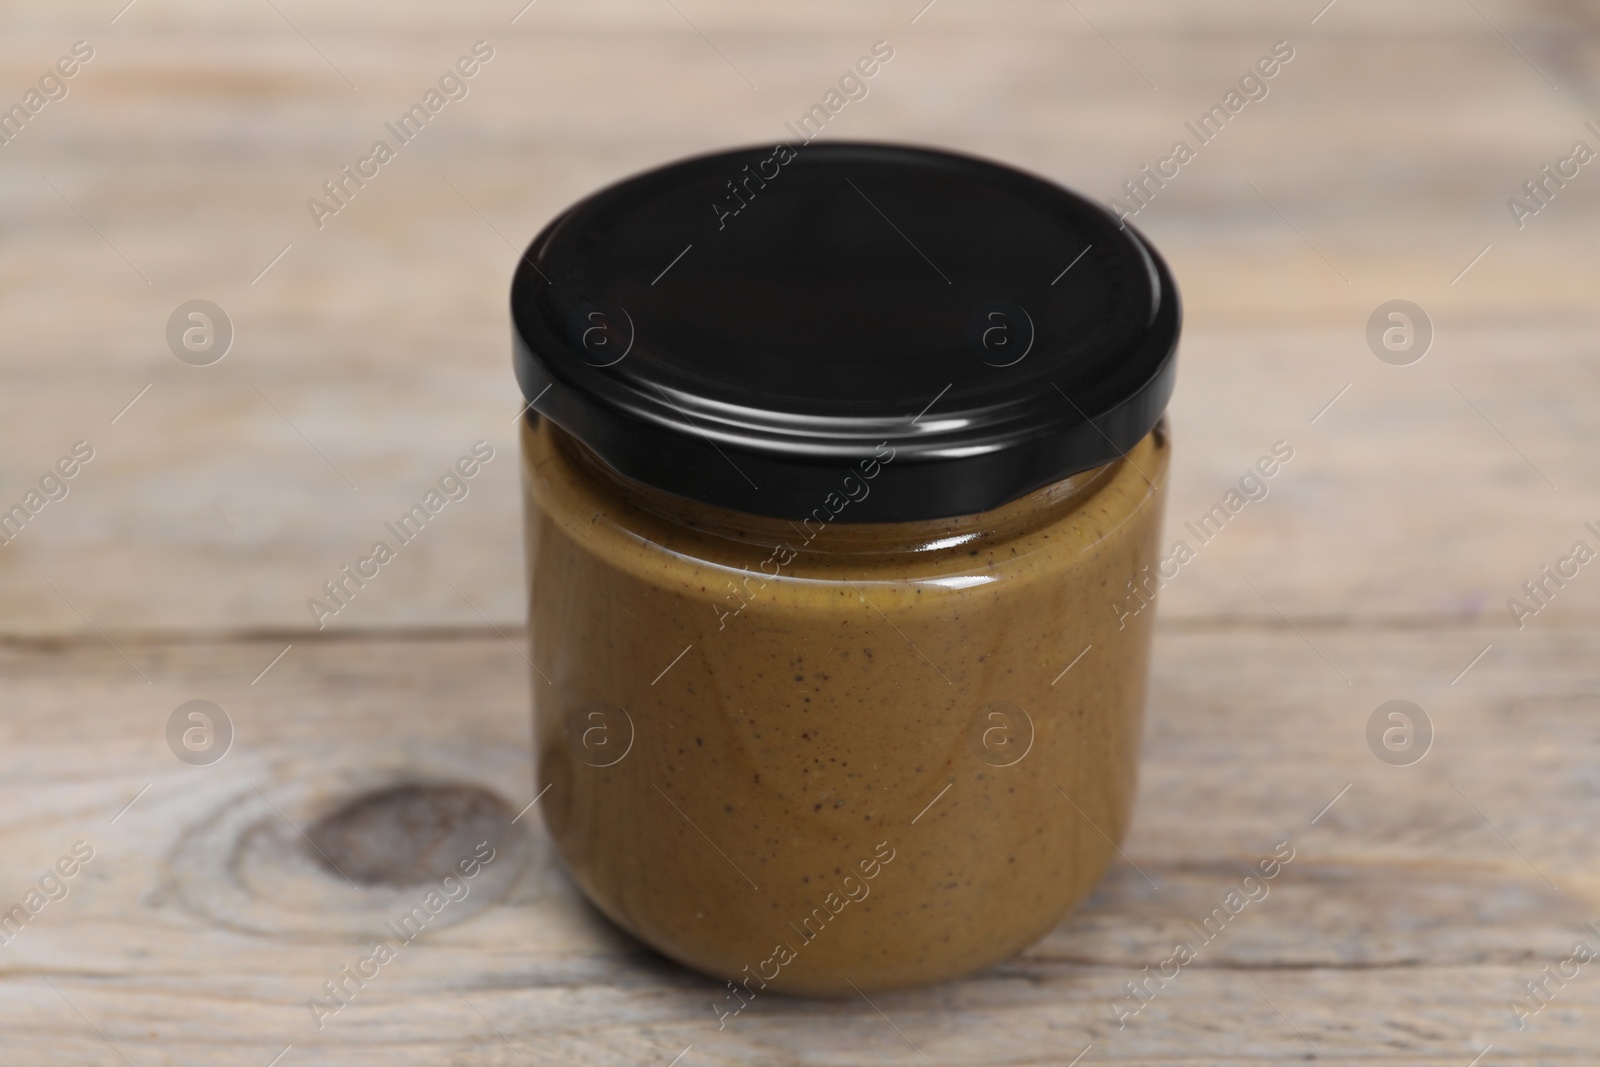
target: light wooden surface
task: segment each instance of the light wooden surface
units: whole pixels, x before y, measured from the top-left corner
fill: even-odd
[[[1596,162],[1518,231],[1504,202],[1600,122],[1600,17],[1580,2],[1078,2],[805,3],[516,1],[209,4],[166,0],[65,5],[27,0],[0,12],[0,103],[10,103],[80,38],[96,56],[0,156],[0,507],[9,507],[80,438],[96,458],[0,554],[0,906],[16,901],[79,839],[96,855],[0,952],[0,1024],[6,1063],[180,1065],[636,1063],[679,1064],[1202,1064],[1459,1064],[1592,1063],[1600,1052],[1600,962],[1581,969],[1522,1030],[1506,1004],[1600,922],[1600,571],[1587,567],[1520,631],[1504,603],[1600,521]],[[1085,908],[1015,962],[932,991],[829,1004],[760,999],[718,1032],[719,987],[653,958],[595,918],[560,873],[533,812],[513,824],[473,887],[318,1031],[306,1001],[366,951],[359,940],[410,907],[418,889],[352,888],[298,834],[347,803],[399,782],[486,789],[511,817],[533,799],[506,286],[517,247],[557,210],[604,182],[694,150],[773,139],[879,38],[897,49],[868,95],[835,118],[829,136],[925,141],[997,156],[1108,198],[1280,39],[1297,57],[1136,220],[1170,258],[1187,301],[1168,538],[1282,438],[1296,458],[1162,595],[1142,792],[1126,856]],[[470,491],[319,634],[304,603],[480,437],[498,450]],[[304,203],[479,38],[496,56],[428,129],[319,232]],[[1109,1003],[1284,838],[1297,855],[1274,884],[1120,1031]],[[1436,727],[1434,749],[1414,767],[1387,767],[1366,748],[1367,716],[1392,697],[1417,701]],[[1428,357],[1407,368],[1379,363],[1363,338],[1368,314],[1395,297],[1427,308],[1437,332]],[[225,307],[238,336],[221,363],[186,367],[166,349],[167,315],[193,297]],[[164,740],[168,715],[190,698],[224,706],[238,736],[214,766],[182,765]]]

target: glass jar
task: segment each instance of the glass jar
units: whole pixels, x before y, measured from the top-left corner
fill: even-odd
[[[522,427],[539,808],[571,876],[603,914],[656,950],[732,984],[727,1013],[761,991],[831,996],[940,981],[999,962],[1042,936],[1093,889],[1129,826],[1135,788],[1168,446],[1161,415],[1171,388],[1179,309],[1167,269],[1134,233],[1064,189],[998,165],[932,151],[873,145],[823,145],[692,159],[605,190],[552,223],[525,255],[513,288],[518,373],[532,409]],[[684,207],[740,172],[767,177],[748,189],[746,232],[722,203],[712,228]],[[818,322],[805,309],[831,296],[834,312]]]

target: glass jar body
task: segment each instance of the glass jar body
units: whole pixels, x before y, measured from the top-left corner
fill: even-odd
[[[946,980],[1003,960],[1043,935],[1093,889],[1128,827],[1135,789],[1152,620],[1147,567],[1155,570],[1169,448],[1160,425],[1120,461],[1049,486],[992,512],[940,521],[863,525],[843,521],[893,450],[855,470],[810,518],[791,522],[705,508],[621,479],[545,419],[523,424],[536,758],[541,812],[572,877],[610,919],[665,955],[741,987],[724,1008],[731,1013],[759,991],[832,996]]]

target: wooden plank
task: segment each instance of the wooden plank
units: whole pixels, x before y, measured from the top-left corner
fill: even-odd
[[[1467,331],[1453,323],[1433,354],[1413,368],[1392,368],[1374,359],[1357,333],[1194,333],[1186,340],[1173,418],[1176,445],[1166,543],[1185,540],[1198,556],[1163,591],[1162,614],[1173,619],[1254,618],[1444,619],[1502,630],[1515,622],[1505,603],[1581,539],[1600,545],[1584,524],[1600,521],[1600,491],[1587,462],[1600,446],[1593,406],[1600,376],[1582,331]],[[470,489],[329,627],[440,625],[515,624],[523,616],[517,459],[510,418],[517,408],[508,373],[499,361],[451,375],[429,370],[377,388],[357,374],[298,377],[240,364],[205,382],[163,379],[117,426],[62,432],[54,412],[82,401],[95,376],[61,374],[29,391],[35,432],[59,442],[7,456],[14,474],[3,483],[15,497],[82,433],[98,450],[65,499],[49,505],[0,555],[6,602],[0,625],[10,634],[94,633],[73,606],[106,633],[264,628],[303,631],[315,624],[305,601],[371,545],[477,438],[492,441],[497,453]],[[1204,546],[1183,524],[1197,523],[1279,439],[1291,443],[1296,457],[1267,485],[1268,497],[1247,506]],[[1600,583],[1582,571],[1535,621],[1593,619],[1600,610]],[[296,431],[296,426],[361,488],[357,492]]]
[[[1506,1002],[1593,932],[1600,887],[1590,863],[1599,629],[1551,629],[1483,658],[1457,685],[1449,683],[1473,640],[1455,630],[1244,626],[1219,632],[1160,629],[1142,792],[1127,855],[1081,911],[1020,957],[964,983],[840,1004],[759,998],[719,1032],[713,1006],[724,989],[642,951],[594,916],[559,872],[535,812],[513,825],[466,897],[407,945],[318,1030],[306,1001],[368,951],[361,937],[405,912],[422,888],[351,888],[300,837],[333,809],[397,782],[489,791],[506,820],[531,800],[526,662],[499,634],[428,640],[302,640],[255,685],[249,681],[282,647],[268,642],[144,642],[123,648],[150,684],[113,651],[88,644],[0,649],[6,684],[0,741],[0,898],[17,897],[80,838],[96,850],[63,899],[49,903],[0,953],[0,1024],[19,1063],[121,1063],[85,1018],[135,1064],[264,1064],[292,1043],[286,1063],[666,1063],[692,1043],[683,1063],[922,1063],[914,1047],[936,1064],[1064,1064],[1092,1042],[1087,1064],[1302,1062],[1314,1046],[1334,1062],[1465,1063],[1490,1043],[1503,1062],[1589,1063],[1598,1047],[1585,1015],[1600,1008],[1600,986],[1585,968],[1519,1031]],[[1437,729],[1432,751],[1413,767],[1386,766],[1368,750],[1363,731],[1373,707],[1398,695],[1421,703]],[[162,737],[170,709],[199,696],[224,706],[237,731],[232,751],[210,767],[180,765]],[[1194,929],[1277,841],[1289,841],[1295,856],[1261,897],[1203,944]],[[1110,1003],[1184,939],[1200,952],[1119,1030]],[[388,851],[405,856],[430,834],[412,826]]]
[[[1588,240],[1600,204],[1579,182],[1518,232],[1503,201],[1584,130],[1571,96],[1586,91],[1581,10],[1512,8],[1494,16],[1569,94],[1557,93],[1471,10],[1447,2],[1387,10],[1343,3],[1301,30],[1273,4],[1231,3],[1201,16],[1180,5],[1083,5],[1084,13],[1159,79],[1156,92],[1077,13],[1029,2],[996,9],[942,2],[913,26],[838,4],[801,13],[714,2],[685,11],[761,73],[755,93],[666,5],[535,6],[507,32],[470,93],[320,232],[303,204],[480,30],[510,17],[499,4],[283,9],[362,89],[355,92],[268,6],[225,11],[140,3],[97,37],[97,58],[6,152],[0,303],[9,342],[0,349],[0,494],[9,506],[77,439],[98,449],[74,490],[0,554],[0,633],[26,635],[307,628],[307,598],[479,437],[502,451],[468,499],[335,626],[510,625],[522,616],[510,418],[519,403],[508,370],[504,293],[513,249],[569,201],[620,175],[684,153],[775,136],[876,35],[894,36],[898,53],[867,98],[838,116],[839,135],[927,140],[1008,158],[1107,198],[1155,157],[1279,34],[1297,34],[1297,59],[1138,219],[1175,263],[1190,316],[1177,399],[1172,539],[1277,439],[1296,444],[1298,463],[1167,591],[1171,618],[1448,617],[1508,623],[1504,601],[1600,514],[1591,473],[1595,262]],[[202,295],[221,303],[236,322],[236,348],[215,367],[186,367],[167,353],[163,325],[177,303]],[[1433,352],[1414,368],[1386,367],[1366,350],[1364,323],[1377,304],[1401,296],[1423,304],[1438,328]],[[20,86],[85,28],[52,8],[18,8],[0,67]],[[1565,589],[1552,611],[1593,619],[1600,584]],[[1313,426],[1309,419],[1348,383],[1352,389]],[[1483,484],[1505,491],[1499,507],[1483,507]],[[1454,286],[1452,279],[1489,244],[1494,248]]]

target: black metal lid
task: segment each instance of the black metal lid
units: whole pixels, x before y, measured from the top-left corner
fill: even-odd
[[[1178,295],[1166,266],[1139,236],[1096,204],[1053,183],[999,164],[941,151],[882,144],[830,142],[733,151],[690,159],[615,184],[574,205],[538,235],[519,264],[511,290],[516,373],[528,402],[626,477],[683,497],[761,515],[800,518],[824,508],[843,523],[941,518],[990,509],[1054,481],[1115,459],[1155,427],[1172,392],[1180,317]]]

